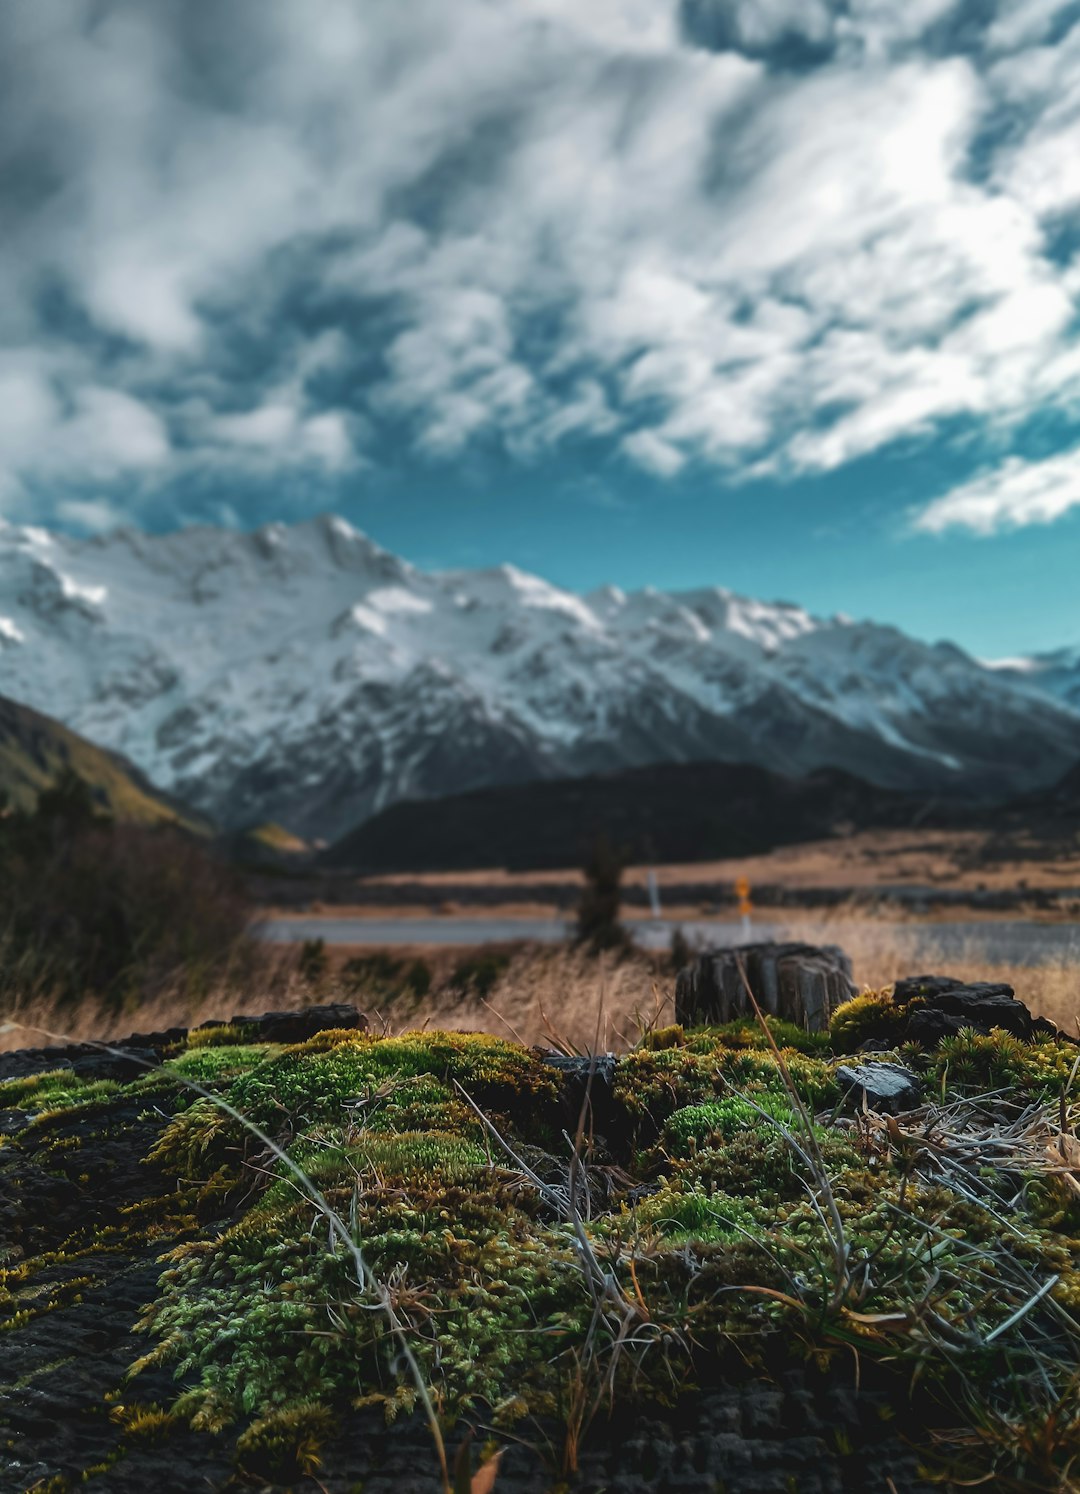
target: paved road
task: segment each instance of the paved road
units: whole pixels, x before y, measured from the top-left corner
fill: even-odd
[[[443,917],[389,918],[345,918],[293,916],[267,920],[258,926],[258,936],[269,942],[290,943],[321,937],[327,944],[366,945],[471,945],[524,939],[552,943],[565,941],[572,927],[562,920]],[[905,922],[896,926],[900,933],[917,941],[912,958],[918,960],[921,947],[934,956],[984,960],[988,963],[1030,965],[1070,957],[1080,961],[1080,925],[1035,923],[1016,919],[973,922]],[[701,920],[682,923],[683,932],[693,944],[736,945],[748,937],[741,922]],[[666,948],[675,924],[630,919],[625,921],[636,942],[646,948]],[[752,939],[782,938],[789,935],[790,925],[753,921]]]

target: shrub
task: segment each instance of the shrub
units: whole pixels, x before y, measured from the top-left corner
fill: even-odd
[[[324,938],[304,939],[298,959],[298,973],[305,984],[315,989],[322,985],[326,978],[328,970],[328,961]]]
[[[510,955],[504,952],[482,951],[477,955],[468,958],[456,964],[450,979],[450,985],[455,988],[470,991],[482,998],[489,996],[510,962]]]
[[[379,998],[390,998],[407,992],[418,999],[430,991],[432,980],[431,968],[423,958],[417,958],[406,967],[405,962],[384,951],[376,951],[370,954],[351,958],[341,968],[341,979],[348,990],[354,993]]]
[[[676,926],[672,933],[670,946],[669,963],[671,972],[676,975],[684,968],[690,964],[693,957],[693,950],[681,926]]]
[[[0,1001],[9,1006],[36,990],[67,1002],[94,995],[119,1008],[177,986],[186,998],[206,995],[228,970],[249,974],[256,964],[256,946],[246,937],[249,911],[234,873],[195,838],[175,828],[117,824],[100,812],[89,788],[71,773],[41,795],[35,813],[0,817],[0,884],[4,889],[3,921],[0,925]]]

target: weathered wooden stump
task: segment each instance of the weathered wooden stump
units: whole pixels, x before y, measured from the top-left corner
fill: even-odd
[[[856,993],[850,960],[839,947],[788,943],[758,943],[704,952],[678,974],[676,985],[676,1021],[687,1027],[720,1025],[754,1013],[746,991],[747,983],[763,1013],[787,1020],[809,1031],[826,1030],[834,1010]]]

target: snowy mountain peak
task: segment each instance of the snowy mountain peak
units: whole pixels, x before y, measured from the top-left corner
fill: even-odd
[[[1051,695],[1075,710],[1080,711],[1080,645],[1064,647],[1038,654],[986,661],[986,667],[994,671],[1001,677]]]
[[[602,587],[584,598],[510,565],[480,571],[420,572],[332,514],[294,525],[270,524],[247,534],[203,526],[156,537],[128,529],[86,541],[0,522],[0,692],[51,714],[99,744],[124,752],[154,780],[229,825],[273,818],[306,835],[332,839],[396,798],[456,791],[491,783],[705,758],[752,761],[786,772],[840,765],[883,784],[932,788],[1034,786],[1058,777],[1080,754],[1080,671],[1059,661],[1027,670],[985,667],[951,646],[926,646],[889,627],[814,617],[792,603],[763,603],[716,586],[678,593]]]

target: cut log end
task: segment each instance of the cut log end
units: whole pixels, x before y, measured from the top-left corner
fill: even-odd
[[[676,985],[676,1021],[688,1027],[721,1025],[755,1013],[748,989],[762,1012],[814,1032],[827,1030],[833,1012],[856,993],[850,960],[839,947],[769,942],[703,952],[678,974]]]

